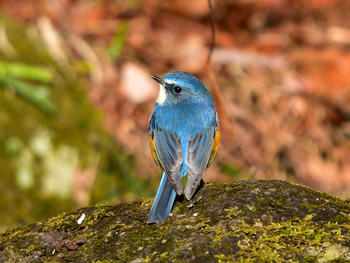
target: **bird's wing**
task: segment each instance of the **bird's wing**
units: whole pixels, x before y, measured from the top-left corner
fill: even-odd
[[[162,130],[158,128],[153,130],[150,134],[151,152],[153,146],[156,157],[155,155],[156,164],[157,163],[160,165],[166,174],[167,177],[177,194],[181,195],[183,192],[183,188],[181,179],[180,174],[181,167],[183,162],[183,153],[179,136],[174,132]]]
[[[155,149],[159,163],[165,172],[167,177],[177,194],[181,195],[183,191],[182,180],[181,182],[180,171],[183,161],[183,153],[179,136],[174,132],[165,131],[161,130],[157,130],[154,133],[153,141],[154,140]]]
[[[185,190],[185,196],[187,200],[191,199],[201,179],[203,173],[206,168],[214,161],[218,148],[220,144],[220,134],[218,118],[217,114],[214,110],[215,114],[209,127],[209,128],[204,129],[191,136],[189,142],[186,160],[187,167],[188,173],[188,178]]]
[[[191,199],[199,183],[201,178],[204,171],[208,165],[211,153],[213,146],[213,142],[215,134],[216,128],[212,126],[211,128],[203,130],[191,136],[189,142],[186,160],[187,167],[188,173],[188,178],[185,190],[185,196],[187,200]]]

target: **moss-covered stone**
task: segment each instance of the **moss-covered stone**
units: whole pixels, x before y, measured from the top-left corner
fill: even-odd
[[[160,225],[148,225],[146,218],[153,200],[139,201],[111,206],[101,206],[84,208],[24,227],[8,231],[0,236],[0,262],[115,262],[230,262],[234,261],[255,262],[350,262],[350,207],[349,203],[332,196],[298,185],[280,181],[253,180],[220,185],[208,184],[198,191],[191,204],[182,200],[176,202],[170,217]],[[80,225],[76,222],[84,212],[85,219]]]

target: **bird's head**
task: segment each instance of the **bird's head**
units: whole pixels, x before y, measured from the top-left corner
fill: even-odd
[[[161,106],[168,104],[174,104],[190,100],[195,102],[203,102],[212,103],[213,101],[211,96],[205,87],[202,82],[192,75],[188,73],[180,71],[174,71],[167,74],[162,78],[154,76],[150,76],[157,81],[160,85],[159,98],[158,96],[157,104]]]

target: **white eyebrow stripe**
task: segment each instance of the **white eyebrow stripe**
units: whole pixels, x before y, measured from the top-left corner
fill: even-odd
[[[165,80],[165,83],[170,84],[175,84],[178,82],[171,80]]]

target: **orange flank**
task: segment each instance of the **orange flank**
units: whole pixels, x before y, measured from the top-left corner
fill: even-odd
[[[157,155],[156,153],[154,144],[153,139],[151,134],[149,134],[149,144],[151,153],[154,160],[157,165],[161,168],[161,166],[158,160]]]
[[[210,156],[207,166],[208,167],[212,164],[215,159],[218,149],[220,145],[221,137],[219,128],[218,128],[215,135],[213,143],[213,145]]]

